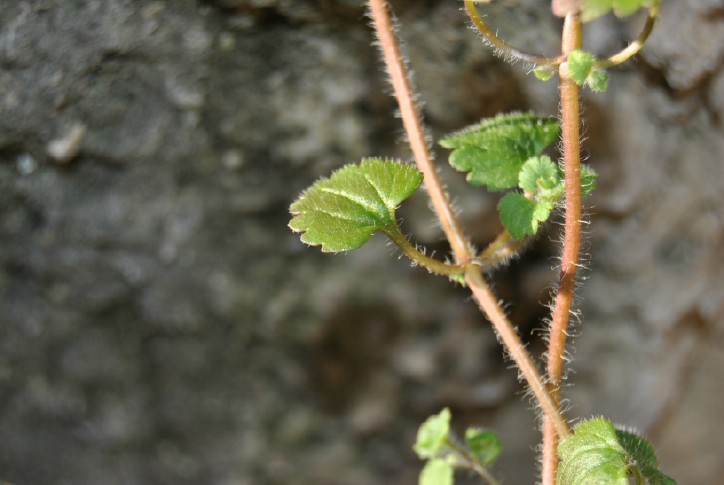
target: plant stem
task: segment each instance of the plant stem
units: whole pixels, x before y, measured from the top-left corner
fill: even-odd
[[[503,54],[515,59],[535,65],[559,65],[565,58],[563,55],[555,58],[527,53],[515,48],[498,37],[490,29],[480,16],[475,5],[473,0],[465,0],[465,8],[470,18],[477,29],[489,43]]]
[[[466,265],[466,280],[478,305],[491,322],[539,403],[544,412],[550,419],[557,432],[563,437],[571,433],[568,426],[549,392],[532,359],[521,342],[513,325],[507,318],[498,301],[483,278],[480,267],[469,263],[472,259],[472,251],[455,217],[448,198],[432,162],[426,142],[420,118],[413,100],[414,99],[404,64],[393,32],[392,23],[384,0],[369,0],[371,14],[401,113],[404,125],[419,169],[424,175],[424,182],[432,201],[435,212],[449,240],[458,264]]]
[[[476,261],[483,270],[494,267],[519,253],[520,250],[529,242],[530,238],[525,238],[521,240],[515,240],[507,230],[503,230],[494,241],[489,244],[487,248],[476,257]]]
[[[441,275],[446,275],[450,276],[457,275],[463,275],[465,271],[465,265],[455,265],[446,263],[427,256],[418,250],[407,238],[403,236],[399,230],[391,231],[385,231],[385,233],[403,252],[407,256],[413,261],[429,270],[430,272]]]
[[[499,481],[484,467],[472,456],[464,446],[460,446],[454,439],[448,439],[447,442],[448,446],[454,450],[458,455],[464,459],[466,463],[462,464],[463,467],[472,470],[488,483],[488,485],[501,485]]]
[[[561,115],[565,185],[565,227],[561,270],[557,294],[550,327],[547,361],[547,373],[549,389],[557,408],[560,404],[560,388],[569,317],[574,298],[575,282],[580,246],[581,192],[580,167],[580,88],[571,77],[565,61],[559,68],[560,81]],[[562,436],[548,417],[544,416],[543,445],[542,482],[545,485],[554,485],[558,463],[557,454],[558,438]],[[562,41],[562,53],[567,56],[571,51],[581,48],[581,22],[578,15],[567,15],[564,22]]]
[[[641,50],[651,33],[658,17],[659,9],[659,4],[655,4],[649,8],[646,22],[641,33],[637,39],[629,44],[625,49],[601,62],[597,63],[597,67],[605,69],[615,66],[624,62],[636,54]]]
[[[408,140],[419,170],[423,173],[425,187],[430,197],[433,207],[451,247],[456,260],[460,264],[467,264],[472,258],[472,252],[450,203],[449,198],[440,180],[432,159],[421,120],[415,103],[410,81],[394,33],[393,24],[385,0],[369,0],[371,14],[397,102],[399,107],[404,127],[408,136]]]
[[[559,411],[559,407],[544,382],[533,360],[521,341],[515,329],[507,318],[497,299],[483,279],[480,268],[474,265],[469,265],[466,271],[466,281],[472,292],[476,303],[491,322],[504,345],[528,385],[543,411],[545,416],[549,419],[556,433],[564,437],[570,434],[569,426]]]

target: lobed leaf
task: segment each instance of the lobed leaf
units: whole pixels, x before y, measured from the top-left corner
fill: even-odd
[[[604,70],[594,68],[589,74],[586,80],[587,84],[593,92],[597,92],[598,93],[606,91],[608,84],[609,74]]]
[[[591,53],[581,50],[573,50],[568,56],[567,63],[568,61],[568,69],[571,75],[571,77],[579,86],[585,83],[596,61],[596,57]]]
[[[465,442],[473,457],[484,467],[495,461],[501,453],[502,446],[497,434],[491,431],[472,427],[465,430]]]
[[[536,234],[540,223],[548,219],[554,206],[553,202],[537,202],[527,198],[521,194],[516,192],[512,192],[505,195],[499,202],[497,207],[503,225],[516,240],[520,240],[527,236],[532,236]]]
[[[638,472],[652,484],[659,485],[676,485],[673,480],[660,472],[653,448],[642,438],[632,433],[615,429],[612,423],[604,418],[595,418],[580,423],[576,426],[574,434],[562,440],[558,447],[560,461],[557,478],[557,485],[595,485],[604,483],[614,485],[627,485],[629,477]]]
[[[422,424],[418,430],[416,442],[413,448],[417,454],[422,459],[431,459],[437,457],[446,445],[448,440],[448,436],[450,429],[450,422],[451,416],[449,408],[444,408],[441,412],[436,415],[431,416]]]
[[[519,174],[519,186],[524,192],[539,196],[552,196],[562,191],[562,186],[563,180],[562,173],[554,162],[546,155],[538,157],[532,157],[524,163]]]
[[[492,192],[516,187],[521,166],[528,158],[541,154],[544,149],[558,137],[559,125],[555,119],[539,117],[529,113],[514,113],[506,115],[501,115],[447,136],[440,141],[441,146],[453,149],[450,159],[450,164],[459,171],[468,172],[467,181],[474,185],[487,186]]]
[[[396,230],[395,209],[400,203],[414,193],[422,181],[422,175],[414,166],[395,161],[378,159],[364,159],[359,165],[348,165],[336,171],[328,178],[320,180],[307,189],[289,208],[293,217],[288,226],[295,232],[302,232],[301,241],[311,245],[321,245],[324,252],[337,252],[355,249],[363,245],[375,231]]]
[[[439,458],[428,461],[420,474],[418,485],[453,485],[454,481],[454,471],[451,465],[444,460]]]

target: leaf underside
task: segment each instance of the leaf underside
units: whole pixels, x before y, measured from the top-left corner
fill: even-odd
[[[372,234],[379,230],[396,230],[395,209],[400,203],[414,193],[422,181],[422,174],[412,165],[396,161],[371,158],[363,160],[360,164],[346,166],[336,171],[328,178],[320,180],[307,189],[289,208],[293,217],[288,226],[295,232],[302,232],[301,241],[311,245],[322,245],[322,252],[337,252],[355,249],[367,242]]]
[[[628,485],[630,477],[637,473],[653,485],[676,485],[673,480],[659,471],[656,457],[651,445],[642,438],[628,431],[616,430],[611,422],[603,418],[595,418],[578,424],[573,435],[566,438],[559,444],[558,451],[560,462],[557,478],[557,485],[596,485],[601,484]]]
[[[501,115],[447,136],[440,141],[441,146],[453,149],[449,162],[457,170],[468,173],[467,179],[472,185],[485,186],[492,191],[500,191],[517,186],[520,168],[527,159],[540,154],[550,144],[558,138],[559,124],[555,119],[540,117],[526,113]]]

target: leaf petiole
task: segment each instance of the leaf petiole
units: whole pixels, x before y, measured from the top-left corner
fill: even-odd
[[[465,274],[466,265],[446,263],[427,256],[408,240],[400,231],[398,227],[384,229],[383,231],[402,251],[403,253],[415,263],[425,268],[432,273],[449,276],[460,276]]]

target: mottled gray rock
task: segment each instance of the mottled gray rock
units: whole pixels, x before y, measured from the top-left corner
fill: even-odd
[[[410,449],[418,423],[444,405],[452,406],[457,422],[489,426],[500,431],[506,450],[495,470],[509,484],[535,481],[536,423],[494,336],[464,291],[401,261],[380,237],[361,250],[334,257],[306,247],[286,228],[289,202],[308,184],[337,167],[372,154],[410,159],[360,2],[345,0],[19,0],[0,7],[0,481],[22,484],[338,484],[415,483],[420,464]],[[724,83],[721,10],[715,0],[664,2],[661,25],[640,59],[614,71],[608,94],[586,97],[589,160],[600,173],[599,188],[591,200],[590,274],[581,291],[583,319],[572,363],[571,416],[605,415],[646,432],[656,442],[664,468],[683,483],[714,483],[721,470],[722,323],[724,319],[722,181]],[[393,1],[433,137],[500,111],[532,108],[552,115],[557,108],[555,83],[539,84],[519,65],[510,66],[492,56],[469,29],[457,2]],[[539,328],[554,271],[558,227],[553,224],[523,258],[493,276],[496,289],[534,352],[542,351]],[[555,54],[558,24],[540,1],[528,0],[489,6],[490,20],[504,36],[525,47]],[[481,246],[496,234],[495,197],[467,187],[459,174],[442,170],[470,235]],[[405,230],[440,255],[448,253],[421,192],[402,208]],[[587,29],[586,43],[599,54],[615,50],[636,34],[636,25],[605,18]]]

